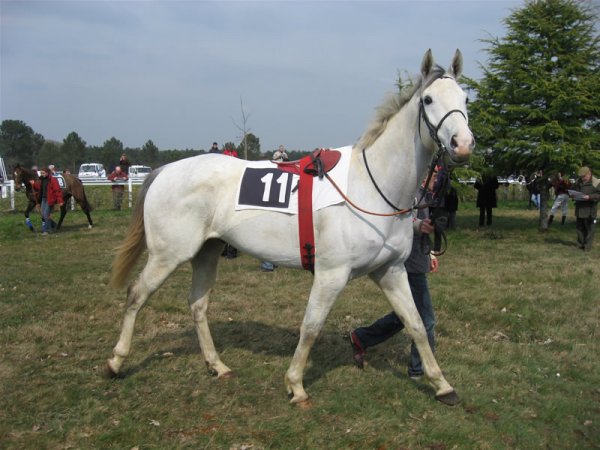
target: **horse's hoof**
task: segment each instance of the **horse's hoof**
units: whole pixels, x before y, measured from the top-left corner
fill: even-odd
[[[454,406],[459,404],[461,401],[459,397],[455,391],[454,390],[450,392],[449,393],[440,395],[436,395],[436,400],[440,401],[440,402],[450,406]]]
[[[88,225],[88,229],[92,229],[92,225]]]
[[[290,399],[290,403],[295,404],[301,409],[306,409],[310,407],[311,405],[309,396],[305,393],[301,395],[294,395],[292,391],[288,393],[288,398]]]
[[[119,377],[119,373],[117,372],[111,367],[110,360],[106,364],[104,373],[106,377],[112,379],[117,378]]]
[[[217,379],[222,380],[226,380],[231,379],[236,377],[235,373],[233,371],[229,371],[217,376]]]
[[[312,403],[310,399],[306,399],[306,400],[295,402],[295,406],[300,409],[303,410],[308,410],[312,408]]]

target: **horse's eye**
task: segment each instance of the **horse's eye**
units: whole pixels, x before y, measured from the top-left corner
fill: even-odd
[[[433,101],[431,97],[429,96],[425,96],[424,101],[424,103],[428,105],[432,103]]]
[[[465,101],[465,102],[468,106],[469,102],[469,98],[467,97]]]

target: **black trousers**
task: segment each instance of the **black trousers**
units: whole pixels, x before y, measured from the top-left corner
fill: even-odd
[[[488,225],[492,225],[492,207],[480,207],[479,226],[483,226],[485,222]],[[487,216],[487,223],[486,220],[486,214]]]
[[[577,239],[579,248],[586,250],[591,250],[595,231],[596,218],[577,218],[576,223]]]

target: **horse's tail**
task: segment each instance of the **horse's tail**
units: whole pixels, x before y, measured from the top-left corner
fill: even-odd
[[[159,171],[156,171],[147,177],[139,192],[129,226],[127,231],[125,240],[116,248],[116,256],[113,262],[110,285],[116,288],[120,288],[124,286],[128,276],[136,262],[146,247],[144,219],[144,204],[147,191]]]

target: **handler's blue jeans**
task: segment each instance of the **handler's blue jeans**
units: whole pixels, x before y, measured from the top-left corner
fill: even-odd
[[[418,311],[424,324],[432,351],[435,351],[435,340],[434,336],[435,318],[431,297],[429,292],[427,276],[425,273],[408,273],[408,279],[411,291]],[[385,316],[377,320],[371,326],[357,328],[354,332],[364,349],[378,344],[388,339],[396,334],[404,328],[404,325],[393,311]],[[415,376],[422,375],[423,371],[421,359],[414,343],[411,344],[411,356],[408,371],[408,376]]]
[[[48,220],[52,212],[54,207],[48,204],[46,199],[42,199],[41,202],[42,229],[43,233],[51,230],[51,224],[49,220]]]

